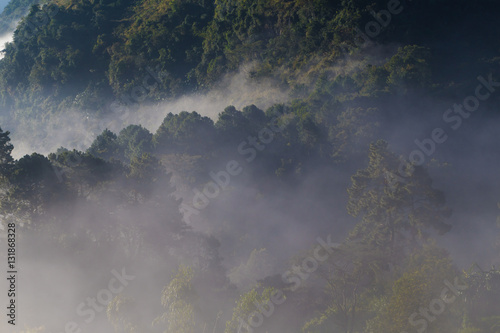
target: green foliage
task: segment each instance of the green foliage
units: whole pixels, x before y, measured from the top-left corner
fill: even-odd
[[[218,116],[215,126],[221,136],[225,139],[231,137],[236,137],[240,133],[242,137],[247,131],[247,122],[242,112],[237,110],[234,106],[227,106]]]
[[[370,320],[368,326],[370,331],[380,331],[394,333],[415,330],[415,322],[423,317],[418,314],[420,309],[428,307],[432,300],[442,298],[442,291],[446,286],[442,281],[454,281],[458,274],[457,270],[453,268],[451,259],[446,251],[439,248],[432,242],[411,254],[405,266],[405,270],[402,276],[394,282],[391,296],[383,308],[374,319]],[[426,327],[429,332],[445,332],[452,331],[457,321],[450,309],[458,306],[462,303],[456,298],[454,303],[444,305],[448,307],[439,317],[437,321],[427,322]],[[417,326],[421,328],[422,324],[418,322]]]
[[[220,0],[213,2],[194,0],[187,1],[127,0],[93,1],[61,0],[42,6],[33,4],[32,0],[14,0],[5,9],[3,22],[12,23],[25,9],[30,11],[17,27],[13,42],[6,47],[5,58],[0,61],[0,104],[25,116],[34,113],[61,112],[71,106],[102,113],[114,99],[137,94],[137,89],[141,90],[140,102],[154,102],[202,88],[208,88],[225,74],[235,70],[244,63],[256,63],[250,74],[251,78],[273,77],[291,87],[315,82],[339,60],[359,49],[353,42],[358,38],[356,28],[373,19],[369,11],[384,9],[388,3],[380,0],[350,1],[259,0],[247,1]],[[443,38],[438,36],[454,28],[464,29],[457,17],[466,17],[471,9],[470,2],[463,0],[456,7],[448,0],[418,2],[413,10],[421,15],[409,15],[407,10],[392,17],[390,25],[382,32],[378,41],[403,45],[385,64],[371,65],[356,84],[364,95],[407,92],[412,88],[428,88],[435,78],[430,73],[444,72],[454,51],[440,52],[438,46]],[[473,9],[482,14],[469,18],[471,31],[485,28],[492,37],[499,27],[486,26],[480,17],[491,15],[491,1],[483,0]],[[487,45],[462,35],[473,47],[469,47],[473,62],[480,64],[484,57],[477,55],[483,51],[491,57],[498,47],[494,42]],[[335,83],[341,92],[353,91],[352,78],[346,77],[343,85]],[[429,22],[421,29],[422,20]],[[443,16],[442,8],[450,8]],[[429,28],[432,33],[424,34]]]
[[[11,153],[14,148],[10,142],[9,131],[4,132],[0,127],[0,175],[3,179],[3,177],[7,176],[14,161]]]
[[[102,43],[104,39],[101,29],[105,28],[109,31],[117,26],[115,10],[123,11],[128,0],[105,4],[85,2],[75,2],[74,6],[63,7],[52,3],[42,8],[37,5],[32,6],[29,12],[19,24],[14,34],[14,41],[6,49],[5,58],[1,60],[0,71],[2,75],[2,88],[8,89],[2,100],[2,104],[15,108],[22,112],[42,112],[55,111],[60,107],[76,106],[86,108],[102,109],[106,102],[104,95],[109,94],[110,88],[106,84],[106,63],[109,56],[101,46],[101,52],[94,52],[94,43]],[[104,27],[99,26],[99,21],[95,18],[104,15],[104,21],[112,22]],[[33,108],[33,104],[45,104],[42,110]],[[113,40],[107,39],[108,44]]]
[[[192,282],[194,275],[193,268],[181,265],[167,286],[163,289],[161,297],[161,303],[166,310],[164,314],[155,319],[155,324],[162,323],[166,323],[165,333],[192,333],[196,332],[197,324],[195,320],[195,313],[194,304],[197,299],[197,294],[193,287]]]
[[[38,223],[45,217],[50,219],[50,210],[68,199],[64,186],[60,183],[49,160],[45,156],[35,153],[31,155],[26,155],[20,159],[13,165],[9,175],[9,186],[6,194],[2,199],[1,208],[4,215],[13,214],[26,222],[36,228]]]
[[[410,45],[398,49],[398,51],[389,61],[386,65],[389,75],[387,79],[388,84],[394,89],[424,88],[430,83],[431,74],[429,61],[430,53],[428,48],[415,45]]]
[[[351,177],[353,185],[348,189],[349,199],[347,207],[349,213],[355,217],[361,216],[362,220],[351,233],[350,239],[354,239],[387,249],[393,254],[399,253],[417,239],[426,237],[426,229],[432,228],[441,233],[447,232],[451,228],[445,221],[451,211],[446,207],[444,194],[432,187],[432,181],[426,171],[421,167],[405,163],[388,150],[386,141],[380,140],[370,146],[368,166]],[[405,173],[400,177],[402,169]]]
[[[215,131],[213,121],[207,117],[203,117],[196,112],[190,112],[183,111],[176,115],[169,113],[165,118],[153,137],[153,141],[156,151],[164,153],[188,153],[192,155],[205,154],[213,148],[215,135]]]
[[[333,149],[332,156],[333,158],[343,160],[347,155],[349,149],[349,154],[358,153],[366,153],[367,148],[372,139],[376,137],[380,124],[379,120],[377,118],[378,110],[372,108],[368,109],[358,108],[348,108],[338,116],[336,124],[329,129],[329,139],[332,143]],[[352,151],[353,147],[356,151]]]
[[[466,312],[464,327],[475,327],[480,332],[500,332],[500,305],[497,303],[500,296],[500,270],[493,268],[487,271],[483,271],[476,265],[469,270],[465,272],[465,281],[469,287],[465,290]]]
[[[146,129],[140,125],[130,125],[120,131],[116,140],[121,153],[121,158],[127,161],[131,161],[134,157],[138,157],[145,153],[151,152],[153,147],[153,143],[152,141],[153,135]]]
[[[148,153],[142,153],[142,156],[133,156],[130,165],[130,170],[127,176],[133,183],[132,187],[134,192],[147,198],[151,196],[154,186],[158,186],[163,183],[168,179],[165,172],[164,168],[156,157]]]
[[[117,158],[119,153],[119,145],[117,141],[117,137],[114,133],[107,129],[105,129],[100,135],[96,137],[96,138],[88,149],[87,152],[92,155],[98,157],[108,160],[112,158]]]
[[[171,90],[176,91],[174,84],[183,88],[182,80],[187,78],[189,71],[200,61],[202,40],[201,31],[213,17],[213,7],[207,2],[198,0],[184,1],[167,1],[148,0],[137,2],[133,8],[133,18],[130,25],[119,35],[123,41],[123,47],[113,49],[110,68],[114,68],[114,64],[120,62],[124,59],[132,59],[126,73],[122,72],[110,73],[114,77],[111,82],[116,82],[115,93],[121,90],[120,85],[130,80],[130,86],[134,86],[134,74],[141,69],[142,63],[150,66],[159,64],[161,69],[166,71],[172,75],[172,82],[164,82],[165,86]]]
[[[458,275],[447,253],[431,244],[422,245],[433,230],[443,234],[449,230],[444,194],[434,188],[425,168],[408,165],[388,150],[387,143],[379,140],[379,125],[392,116],[391,107],[399,98],[439,93],[443,86],[450,86],[467,71],[441,75],[451,68],[462,68],[462,63],[472,63],[471,67],[497,71],[498,26],[487,25],[484,18],[494,18],[494,1],[419,1],[393,19],[375,42],[402,46],[396,51],[389,47],[384,58],[353,46],[357,28],[374,19],[369,12],[383,9],[387,0],[244,0],[166,0],[59,0],[46,5],[32,5],[30,0],[12,0],[0,18],[6,25],[30,10],[20,22],[0,64],[0,107],[17,122],[47,120],[75,107],[91,115],[105,113],[113,100],[155,103],[193,91],[208,89],[219,79],[247,63],[253,64],[247,78],[256,81],[270,77],[286,88],[292,88],[294,100],[286,105],[274,105],[265,112],[252,104],[240,110],[228,105],[218,116],[216,122],[193,111],[167,115],[154,135],[141,125],[130,125],[116,134],[106,128],[85,152],[61,149],[47,157],[35,153],[14,161],[8,132],[0,131],[0,173],[3,177],[0,213],[34,228],[49,227],[59,244],[75,253],[84,253],[84,243],[96,248],[95,253],[114,259],[113,245],[125,250],[126,258],[157,258],[158,272],[165,273],[164,261],[191,262],[205,279],[215,281],[217,292],[230,299],[270,273],[274,263],[264,249],[254,249],[247,261],[228,273],[237,286],[226,289],[227,276],[218,252],[220,244],[216,237],[193,232],[182,219],[166,168],[190,185],[206,184],[206,172],[251,136],[257,141],[247,145],[261,156],[249,167],[245,167],[245,179],[263,197],[276,189],[293,192],[293,185],[309,184],[312,169],[329,168],[348,169],[368,152],[368,165],[354,174],[348,193],[347,211],[360,220],[341,247],[315,273],[317,283],[303,284],[303,293],[291,296],[300,306],[294,329],[309,332],[331,332],[333,326],[348,332],[389,332],[412,331],[407,318],[438,296],[444,279],[452,280]],[[194,269],[181,265],[163,290],[161,300],[165,312],[154,321],[166,332],[205,332],[210,320],[199,313],[218,313],[203,288],[196,288]],[[463,315],[454,307],[428,329],[433,332],[454,332],[463,320],[461,332],[498,332],[499,322],[499,275],[496,269],[486,272],[468,272]],[[108,318],[116,330],[131,332],[147,331],[140,324],[137,301],[119,294],[108,306]],[[238,297],[225,331],[236,332],[258,304],[268,302],[274,289],[258,286]],[[257,152],[258,133],[271,124],[283,125],[273,133],[273,141]],[[65,224],[79,210],[89,211],[89,217],[78,217],[80,228]],[[447,31],[455,31],[461,46],[452,49],[453,39],[442,42]],[[463,32],[482,28],[486,33],[475,42]],[[124,226],[127,219],[135,222]]]
[[[214,19],[207,28],[203,45],[204,51],[201,63],[197,68],[197,74],[206,82],[212,82],[224,71],[224,67],[234,70],[242,63],[256,60],[262,63],[257,67],[254,75],[257,77],[271,74],[274,68],[287,67],[293,70],[300,69],[309,60],[318,54],[325,54],[332,51],[335,42],[347,40],[350,35],[348,31],[354,27],[359,18],[357,10],[365,10],[365,4],[359,4],[359,8],[346,8],[341,1],[304,1],[300,0],[280,1],[247,1],[235,2],[228,0],[215,1],[215,12]],[[342,21],[342,15],[348,18]]]
[[[313,318],[308,320],[301,329],[305,333],[328,332],[333,327],[337,330],[345,332],[355,332],[362,329],[367,316],[367,306],[368,300],[367,295],[374,285],[376,276],[384,262],[377,249],[372,249],[371,254],[357,248],[352,244],[345,243],[328,257],[326,261],[321,263],[321,267],[315,272],[321,279],[323,296],[319,300],[320,306],[316,308],[316,312]]]
[[[113,299],[107,306],[106,312],[108,319],[114,327],[115,332],[134,333],[139,332],[138,327],[136,323],[138,314],[137,309],[137,304],[132,298],[124,296],[120,294],[113,298]]]
[[[61,147],[55,154],[49,154],[48,158],[53,164],[54,173],[60,177],[59,181],[63,181],[67,182],[69,187],[74,186],[74,191],[79,195],[85,197],[91,194],[98,186],[112,178],[115,172],[119,170],[122,171],[117,165],[107,162],[100,158],[88,153],[79,152],[75,150],[69,151]]]
[[[240,332],[241,328],[245,329],[246,325],[249,326],[248,324],[249,316],[256,311],[260,311],[257,307],[258,303],[264,305],[270,302],[271,296],[276,290],[270,287],[266,287],[260,292],[258,288],[254,288],[240,296],[232,312],[232,316],[231,320],[227,321],[226,326],[224,333],[235,333]]]

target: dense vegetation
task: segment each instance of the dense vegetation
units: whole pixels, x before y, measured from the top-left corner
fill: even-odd
[[[31,6],[36,3],[39,3],[39,1],[29,0],[17,0],[13,1],[10,1],[0,14],[0,36],[12,30],[16,27],[16,23],[19,21],[28,13]],[[45,1],[40,2],[44,3]]]
[[[280,1],[147,1],[119,0],[93,1],[59,0],[44,6],[35,5],[17,27],[13,43],[7,47],[5,57],[0,64],[1,82],[0,105],[25,116],[76,107],[96,112],[108,110],[111,101],[123,94],[131,94],[134,88],[141,87],[148,68],[167,73],[159,85],[141,92],[139,98],[144,104],[190,91],[208,88],[224,74],[236,70],[244,63],[257,62],[251,74],[256,77],[275,77],[285,86],[297,89],[320,79],[335,62],[356,49],[361,39],[355,29],[375,20],[369,11],[386,10],[387,1],[304,1],[300,0]],[[416,44],[433,50],[425,59],[430,70],[438,74],[431,83],[427,71],[421,71],[423,65],[411,56],[398,63],[394,61],[369,70],[366,93],[373,93],[385,81],[399,85],[404,82],[427,86],[433,83],[448,85],[452,80],[457,84],[470,77],[469,72],[496,65],[498,26],[494,24],[495,1],[443,1],[402,1],[397,15],[392,15],[390,24],[372,40],[384,43]],[[26,3],[12,1],[2,15],[24,10]],[[376,64],[373,58],[364,65]]]
[[[46,156],[36,153],[14,160],[8,129],[0,130],[0,177],[2,186],[0,208],[4,223],[16,222],[22,243],[44,244],[23,253],[27,258],[72,256],[74,265],[99,270],[101,262],[125,266],[137,272],[149,272],[139,287],[130,287],[107,304],[106,318],[117,332],[166,332],[173,333],[216,332],[351,332],[500,332],[500,271],[494,267],[483,270],[470,261],[465,270],[439,243],[440,236],[449,232],[453,224],[445,194],[433,185],[432,163],[404,164],[384,139],[393,128],[443,109],[430,107],[428,96],[446,102],[474,91],[478,75],[498,77],[499,28],[495,21],[495,1],[401,1],[402,10],[371,44],[360,47],[356,29],[374,19],[369,12],[387,8],[387,1],[363,0],[210,1],[200,0],[57,0],[33,6],[14,31],[14,41],[6,46],[5,56],[0,62],[0,107],[19,122],[64,114],[69,108],[98,117],[110,112],[112,101],[139,93],[135,100],[150,105],[168,98],[210,89],[220,78],[247,63],[254,64],[249,75],[254,81],[271,79],[290,90],[294,100],[262,110],[253,104],[240,109],[227,105],[215,121],[192,110],[167,115],[154,133],[139,124],[130,125],[116,133],[106,128],[85,151],[61,149]],[[252,230],[264,224],[242,214],[287,193],[299,193],[306,188],[308,192],[292,205],[276,202],[275,210],[323,210],[334,216],[343,203],[354,223],[334,247],[313,247],[300,253],[287,253],[288,263],[275,264],[270,242],[256,241]],[[201,206],[192,189],[206,189],[210,181],[220,192]],[[2,15],[14,18],[26,3],[12,1]],[[236,178],[214,180],[213,170],[225,170]],[[496,96],[483,103],[494,111],[500,104]],[[205,225],[209,232],[200,231],[191,220]],[[143,80],[147,73],[156,79],[153,85]],[[317,174],[320,179],[311,190],[310,181]],[[174,182],[183,200],[175,198]],[[237,242],[253,245],[250,252]],[[491,111],[484,118],[498,120]]]

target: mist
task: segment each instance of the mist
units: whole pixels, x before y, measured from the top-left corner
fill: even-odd
[[[323,4],[295,4],[300,10],[277,7],[264,13],[281,13],[276,24],[266,16],[241,20],[251,26],[231,24],[246,12],[245,3],[217,2],[212,25],[206,24],[205,2],[190,2],[187,15],[175,19],[183,9],[172,9],[175,25],[166,25],[171,16],[154,16],[159,9],[147,1],[132,9],[119,2],[109,8],[102,3],[74,4],[39,22],[39,35],[26,47],[37,59],[18,83],[12,73],[31,64],[25,52],[0,63],[1,79],[0,150],[0,256],[6,277],[0,279],[1,301],[4,312],[0,332],[25,333],[109,332],[226,333],[268,332],[321,333],[331,332],[362,333],[426,331],[433,332],[492,332],[500,317],[500,252],[499,207],[500,194],[498,126],[500,119],[498,56],[476,48],[470,53],[471,63],[449,57],[434,39],[425,44],[427,27],[420,27],[423,36],[409,28],[409,2],[402,13],[382,2],[349,15],[349,7],[331,22],[319,15],[339,13],[342,8]],[[346,20],[364,18],[379,24],[388,14],[375,15],[372,8],[392,13],[392,22],[380,39],[342,52]],[[86,53],[65,45],[66,38],[83,26],[87,13],[98,32]],[[174,73],[187,63],[191,66],[185,75],[163,85],[149,69],[160,58]],[[190,83],[197,74],[199,87],[168,97],[175,82]],[[129,103],[113,95],[114,89],[125,86],[128,99],[139,89],[146,94]],[[172,39],[153,39],[144,52],[141,41],[157,30],[172,33]],[[89,96],[102,98],[102,109],[75,106]],[[196,47],[177,53],[163,46],[181,40]],[[84,54],[94,56],[106,65],[87,64]],[[452,61],[457,73],[447,73],[441,62]],[[9,322],[9,307],[15,303],[15,326]],[[12,41],[12,33],[0,37],[0,45]],[[456,38],[442,45],[463,48]],[[194,17],[208,27],[205,31],[190,21]],[[297,55],[290,51],[290,44],[300,49]],[[424,6],[418,13],[433,13]],[[222,29],[237,29],[233,36]],[[199,67],[189,62],[199,58]],[[14,287],[15,297],[6,295]],[[160,55],[152,62],[146,57]]]
[[[197,214],[184,219],[190,230],[169,244],[155,238],[147,239],[144,230],[155,230],[157,222],[176,212],[175,206],[155,212],[148,208],[148,199],[141,201],[145,208],[131,207],[119,208],[117,199],[96,197],[76,204],[69,215],[59,206],[49,213],[54,216],[66,216],[62,233],[65,239],[53,240],[51,229],[38,229],[36,234],[28,232],[21,237],[18,252],[22,254],[19,303],[23,314],[18,319],[30,327],[44,327],[39,332],[64,332],[65,325],[92,332],[109,332],[113,329],[102,306],[93,311],[87,300],[95,298],[122,269],[133,278],[120,295],[133,298],[136,305],[134,319],[139,323],[153,322],[162,312],[159,292],[175,273],[179,262],[190,262],[216,280],[197,281],[197,293],[212,300],[211,310],[203,314],[205,326],[223,332],[222,322],[230,320],[231,301],[209,291],[229,284],[241,292],[247,291],[264,279],[281,275],[290,269],[293,257],[305,255],[319,238],[328,235],[337,243],[342,242],[357,221],[346,213],[347,196],[345,190],[349,187],[352,170],[362,168],[365,160],[355,160],[348,167],[308,165],[299,183],[263,186],[264,181],[253,172],[264,162],[265,157],[257,155],[255,162],[247,163],[238,152],[238,146],[247,136],[242,134],[240,139],[226,143],[225,153],[208,164],[196,184],[186,182],[175,165],[164,160],[165,167],[172,172],[176,190],[173,194],[185,203],[191,204],[195,190],[210,181],[210,172],[219,172],[229,160],[237,160],[244,169],[243,173],[231,179],[230,185]],[[496,253],[490,245],[495,239],[496,200],[500,195],[496,164],[498,159],[494,123],[484,121],[479,117],[469,119],[460,132],[454,133],[445,144],[436,147],[432,160],[449,166],[429,169],[437,187],[447,193],[448,204],[455,208],[451,219],[452,231],[437,241],[452,254],[461,268],[466,269],[474,262],[485,268],[499,262]],[[278,103],[289,103],[293,98],[289,91],[274,88],[272,82],[250,82],[245,69],[222,80],[220,87],[203,94],[186,96],[152,106],[146,105],[123,117],[92,119],[78,110],[67,111],[56,118],[12,128],[13,155],[18,158],[33,152],[47,154],[62,146],[69,149],[86,150],[101,131],[107,128],[117,133],[129,124],[141,124],[154,133],[164,117],[170,112],[176,114],[184,110],[195,111],[216,121],[219,113],[229,104],[239,109],[251,103],[264,110]],[[407,118],[395,121],[378,136],[387,140],[394,151],[406,157],[415,149],[415,139],[424,139],[433,128],[441,125],[439,117],[427,119]],[[211,236],[221,243],[216,250],[221,259],[218,275],[203,267],[199,260],[217,260],[200,255]],[[444,111],[441,106],[454,101],[423,98],[418,107],[433,108],[438,115]],[[281,321],[298,310],[287,306],[274,316],[279,328],[291,325]],[[410,103],[401,102],[386,113],[393,114],[416,107]],[[168,192],[165,188],[155,186],[153,191],[165,198]],[[116,230],[110,233],[99,231],[101,223]],[[314,276],[305,282],[313,286],[322,282]],[[474,198],[464,198],[459,192],[475,192]],[[367,152],[368,141],[357,147],[360,151]],[[112,180],[119,189],[125,180]],[[464,176],[467,180],[458,185],[455,180]],[[276,142],[271,142],[265,150],[272,150]],[[237,291],[229,289],[227,294],[237,296]],[[152,245],[141,249],[143,241]],[[486,107],[482,114],[493,114]],[[227,309],[217,320],[220,309]],[[407,122],[411,122],[412,130],[408,132]],[[478,174],[475,170],[480,164],[482,172]],[[37,276],[35,284],[31,276]],[[151,326],[151,332],[159,331]]]
[[[6,43],[12,42],[13,38],[13,31],[6,34],[0,36],[0,44],[1,50],[3,50],[5,46]],[[0,58],[1,60],[4,56],[4,53],[2,52],[0,52]]]
[[[214,120],[225,107],[232,105],[239,109],[245,106],[253,104],[262,109],[266,109],[275,104],[287,103],[291,98],[288,90],[270,79],[252,80],[249,74],[253,64],[247,64],[234,73],[228,74],[217,83],[214,88],[204,93],[196,93],[187,95],[153,104],[141,103],[134,103],[131,108],[121,108],[96,117],[92,110],[83,110],[73,109],[40,119],[24,119],[21,124],[7,115],[3,116],[4,121],[12,134],[12,141],[16,148],[13,152],[13,156],[17,158],[36,152],[47,154],[63,147],[70,149],[85,150],[103,130],[109,129],[117,133],[122,129],[131,124],[139,124],[154,132],[168,113],[177,114],[182,111],[195,111]]]
[[[115,210],[113,199],[108,198],[100,202],[78,204],[65,222],[64,234],[69,240],[53,246],[49,230],[23,236],[19,251],[23,256],[23,269],[19,285],[23,291],[19,298],[24,313],[30,313],[29,318],[18,318],[31,327],[45,326],[40,332],[63,332],[65,324],[75,322],[82,331],[109,332],[113,329],[107,320],[105,310],[95,312],[95,317],[88,325],[84,320],[92,318],[89,305],[83,306],[88,297],[95,297],[114,276],[112,272],[123,269],[134,278],[123,294],[134,298],[137,305],[138,322],[152,322],[162,311],[159,292],[175,271],[181,256],[198,266],[200,260],[197,253],[184,254],[182,249],[199,247],[206,237],[214,237],[221,243],[217,251],[224,269],[218,273],[242,292],[247,291],[259,281],[290,270],[292,257],[304,255],[317,242],[317,238],[329,236],[340,244],[357,221],[346,213],[347,196],[345,190],[349,186],[353,168],[362,168],[365,161],[359,160],[347,167],[327,166],[309,167],[299,183],[292,185],[269,185],[267,189],[251,170],[258,168],[264,157],[258,155],[255,162],[247,163],[238,152],[238,144],[247,138],[243,134],[239,140],[227,143],[226,154],[209,163],[196,185],[184,181],[177,168],[166,160],[165,167],[174,174],[175,196],[190,205],[195,190],[211,180],[209,173],[221,171],[229,160],[238,160],[244,169],[243,173],[231,179],[230,186],[224,190],[196,215],[184,220],[192,230],[180,237],[182,244],[177,242],[169,249],[146,249],[145,253],[133,254],[134,242],[138,245],[146,240],[137,227],[146,221],[145,227],[155,229],[154,222],[174,213],[175,207],[154,214],[149,209]],[[451,217],[452,231],[437,241],[448,250],[463,269],[468,269],[472,262],[486,268],[499,261],[494,248],[489,246],[495,239],[497,208],[500,184],[496,175],[497,148],[495,142],[495,125],[490,122],[484,123],[479,116],[470,120],[442,146],[437,146],[432,158],[436,165],[447,163],[448,167],[430,167],[431,176],[436,180],[436,187],[446,192],[448,204],[455,208]],[[141,124],[153,132],[168,112],[176,114],[183,110],[194,110],[215,120],[225,105],[245,106],[250,101],[259,101],[258,107],[265,108],[278,103],[286,103],[293,98],[288,92],[269,93],[271,84],[262,86],[249,84],[243,70],[226,81],[236,90],[215,89],[203,95],[190,95],[154,106],[144,106],[122,123],[88,119],[76,110],[64,114],[55,124],[53,120],[44,128],[34,127],[28,131],[47,135],[25,137],[26,129],[14,127],[12,135],[16,158],[35,151],[47,154],[62,146],[71,149],[86,150],[98,133],[105,128],[118,132],[129,124]],[[395,122],[381,134],[396,152],[406,157],[415,149],[414,139],[424,139],[429,131],[440,125],[439,117],[428,119],[418,118]],[[94,251],[99,232],[84,242],[77,239],[86,233],[81,227],[99,228],[100,223],[122,230],[115,237],[110,233],[111,244],[106,247],[107,255]],[[216,327],[217,309],[231,308],[231,301],[212,295],[219,300],[211,305],[214,309],[204,324]],[[441,105],[454,102],[425,99],[420,106],[435,108],[437,113],[442,112]],[[200,296],[214,287],[208,280],[197,285]],[[410,104],[403,103],[394,107],[390,114],[414,107]],[[285,308],[277,318],[290,316],[296,309]],[[170,257],[158,271],[157,259]],[[464,198],[459,192],[475,192],[474,198]],[[40,308],[64,310],[57,313],[40,311]],[[221,321],[230,320],[229,312],[224,311]],[[406,130],[405,121],[412,122],[412,131]],[[66,216],[58,208],[50,214]],[[157,246],[163,242],[154,239],[148,241]],[[367,152],[367,142],[358,149]],[[486,108],[480,111],[487,115],[493,113]],[[152,190],[161,193],[166,189],[159,187]],[[466,175],[467,182],[455,183]],[[315,277],[306,283],[320,283]],[[29,281],[35,274],[37,278],[35,284]],[[274,141],[265,148],[273,149]],[[481,133],[475,136],[470,128]],[[474,172],[481,164],[481,173]],[[68,257],[64,251],[75,253]]]

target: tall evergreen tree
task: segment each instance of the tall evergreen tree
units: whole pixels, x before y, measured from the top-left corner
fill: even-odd
[[[396,176],[404,163],[396,155],[389,151],[387,142],[380,140],[370,145],[368,166],[364,169],[358,171],[351,177],[353,185],[348,189],[349,199],[347,207],[349,213],[355,217],[359,216],[363,219],[354,229],[349,238],[353,240],[358,240],[368,246],[387,250],[391,254],[404,254],[403,250],[420,238],[425,238],[428,230],[433,229],[441,233],[446,233],[452,227],[444,221],[450,214],[450,209],[446,206],[444,193],[432,187],[432,180],[424,168],[407,164],[404,168],[406,172],[405,177]]]

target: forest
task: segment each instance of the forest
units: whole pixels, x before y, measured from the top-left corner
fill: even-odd
[[[500,6],[495,0],[87,0],[11,0],[0,14],[0,38],[9,37],[0,54],[0,256],[5,277],[0,284],[0,302],[4,310],[0,331],[18,333],[157,333],[282,333],[408,333],[413,332],[500,333],[500,149],[498,138],[500,127],[500,27],[496,24]]]

